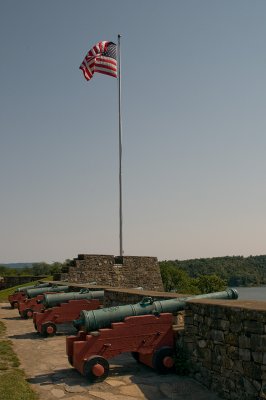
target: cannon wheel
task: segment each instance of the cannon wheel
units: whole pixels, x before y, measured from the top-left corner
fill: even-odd
[[[68,361],[71,366],[73,366],[73,356],[72,355],[68,355]]]
[[[26,319],[31,318],[32,318],[33,314],[33,310],[29,308],[30,309],[26,309],[25,311],[25,315],[27,315],[23,318],[28,318]]]
[[[47,322],[47,323],[42,324],[41,329],[41,335],[45,337],[49,336],[53,336],[57,333],[56,332],[57,329],[55,324],[51,322]]]
[[[15,301],[11,303],[11,308],[14,309],[14,308],[18,308],[18,303],[19,302]]]
[[[137,352],[131,352],[132,357],[136,360],[135,361],[139,362],[139,353]]]
[[[152,362],[153,367],[158,373],[163,374],[174,371],[174,362],[173,355],[174,357],[174,352],[173,348],[165,346],[155,351]]]
[[[21,318],[26,319],[28,319],[29,318],[27,312],[28,314],[29,309],[25,309],[24,311],[18,313],[20,314]]]
[[[92,382],[99,382],[104,381],[107,377],[109,373],[109,364],[107,360],[103,357],[99,356],[96,355],[91,357],[87,360],[85,361],[83,369],[83,374]]]

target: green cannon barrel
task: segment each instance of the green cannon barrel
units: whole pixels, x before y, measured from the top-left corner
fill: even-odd
[[[47,308],[49,308],[54,307],[64,302],[68,302],[70,300],[76,300],[85,299],[89,300],[94,299],[103,299],[104,295],[104,291],[81,291],[79,292],[72,292],[64,293],[50,294],[48,293],[44,294],[44,299],[40,302]]]
[[[50,292],[65,292],[69,291],[69,287],[67,286],[52,286],[48,287],[36,288],[25,290],[25,293],[28,298],[32,298],[49,291]]]
[[[35,285],[22,287],[16,289],[15,292],[21,292],[26,290],[27,289],[31,289],[44,287],[48,287],[50,285],[47,281],[47,283],[43,283]]]
[[[187,301],[193,299],[204,299],[208,298],[215,299],[238,299],[238,293],[236,289],[228,288],[227,290],[220,292],[199,295],[158,301],[153,301],[152,297],[146,297],[139,303],[131,305],[125,305],[89,311],[82,310],[78,320],[73,321],[74,327],[82,327],[82,330],[88,332],[100,329],[101,328],[109,328],[113,322],[122,322],[126,317],[151,314],[168,313],[175,313],[184,309]]]

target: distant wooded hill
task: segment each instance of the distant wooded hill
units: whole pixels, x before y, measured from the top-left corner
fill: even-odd
[[[5,267],[7,268],[11,268],[18,269],[27,267],[31,268],[33,264],[34,263],[6,263],[8,264],[4,263],[0,263],[0,265]]]
[[[205,258],[186,260],[162,261],[159,265],[174,266],[183,269],[191,277],[195,278],[204,275],[214,274],[226,280],[229,286],[249,286],[266,284],[266,255],[261,255],[259,256],[251,256],[247,257],[239,256],[232,256],[209,258]]]

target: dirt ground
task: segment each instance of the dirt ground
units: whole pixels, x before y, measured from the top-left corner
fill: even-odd
[[[58,326],[58,332],[56,336],[48,338],[42,338],[36,333],[31,319],[25,320],[21,319],[17,309],[12,310],[9,304],[0,303],[0,320],[4,322],[7,328],[6,337],[12,340],[16,352],[21,362],[21,368],[25,371],[28,381],[39,395],[41,400],[54,400],[58,399],[69,400],[159,400],[167,399],[176,400],[219,400],[220,398],[203,387],[193,380],[187,377],[181,377],[174,374],[164,375],[158,375],[153,370],[138,363],[128,354],[124,354],[111,360],[109,377],[104,382],[91,384],[73,368],[68,364],[65,348],[65,336],[77,333],[70,325]]]

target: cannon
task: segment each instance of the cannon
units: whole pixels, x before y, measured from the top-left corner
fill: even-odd
[[[167,300],[155,301],[151,298],[145,298],[139,303],[132,305],[126,305],[89,311],[82,310],[78,319],[74,321],[74,326],[82,328],[76,336],[70,336],[66,338],[66,349],[69,363],[92,382],[101,381],[108,377],[109,367],[108,359],[124,352],[131,352],[136,360],[154,369],[160,373],[166,373],[172,371],[174,366],[174,348],[176,332],[173,328],[173,315],[185,309],[186,302],[192,299],[238,299],[238,294],[236,290],[230,288],[224,291],[194,296],[183,297]]]
[[[96,291],[82,290],[79,292],[75,292],[52,294],[47,293],[43,295],[43,299],[39,302],[46,308],[40,311],[42,312],[34,312],[33,317],[33,323],[37,333],[43,336],[52,336],[56,334],[58,324],[69,323],[79,316],[81,310],[95,310],[101,307],[104,295],[104,291]]]
[[[12,308],[16,308],[18,307],[18,303],[26,298],[26,296],[25,291],[29,289],[41,288],[50,286],[49,283],[42,283],[40,284],[23,287],[17,288],[14,293],[8,296],[8,299]]]
[[[82,310],[79,319],[72,322],[75,327],[80,326],[83,330],[87,332],[109,327],[115,322],[122,322],[126,317],[150,314],[157,314],[167,312],[172,314],[184,309],[186,301],[199,298],[201,299],[205,298],[220,299],[234,299],[238,298],[238,292],[234,289],[230,288],[225,291],[180,298],[158,301],[153,301],[152,297],[146,297],[139,303],[132,305],[114,306],[116,307],[105,308],[95,311],[90,311]]]
[[[38,288],[47,287],[51,285],[47,282],[45,283],[40,283],[35,285],[22,287],[16,289],[15,292],[15,293],[18,292],[25,291],[27,289],[31,289]]]
[[[70,300],[76,300],[85,299],[89,300],[94,299],[103,299],[104,295],[104,291],[91,291],[87,289],[77,292],[59,293],[55,294],[45,293],[42,302],[46,309],[47,308],[51,308],[57,306]]]
[[[25,293],[28,298],[32,298],[37,296],[38,295],[46,293],[59,292],[67,292],[69,291],[69,287],[67,286],[63,286],[63,285],[61,286],[53,286],[38,288],[27,289],[26,288]]]
[[[41,302],[45,293],[51,293],[55,292],[60,293],[61,291],[65,291],[69,290],[69,286],[48,286],[50,287],[46,287],[30,289],[26,290],[25,293],[26,297],[19,301],[18,306],[19,313],[22,318],[30,318],[33,316],[33,312],[35,312],[40,311],[44,309],[44,305]]]

